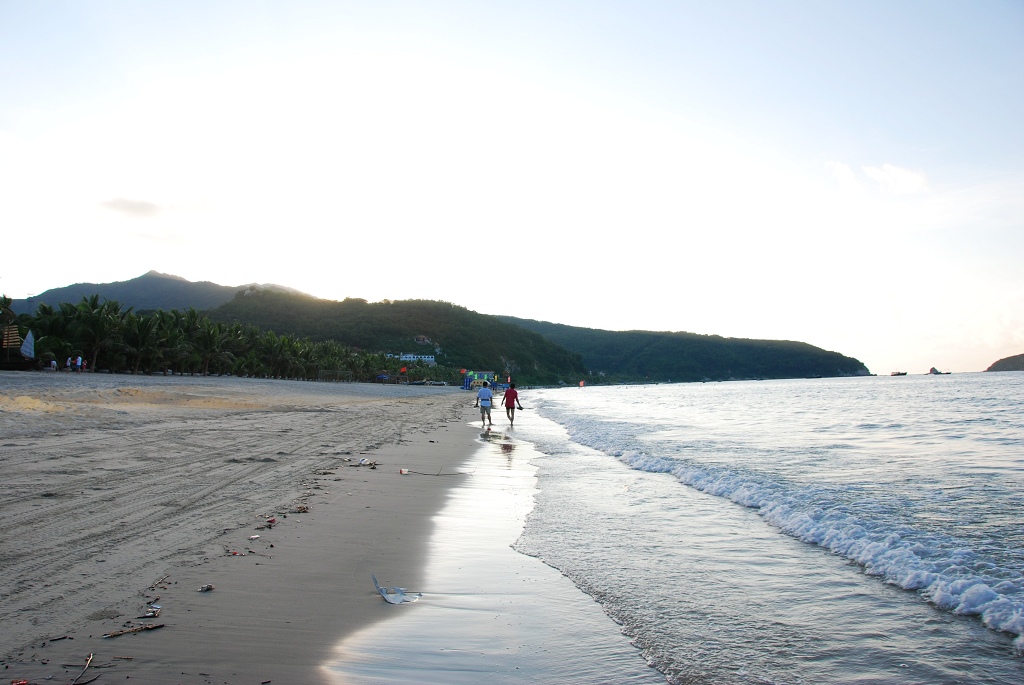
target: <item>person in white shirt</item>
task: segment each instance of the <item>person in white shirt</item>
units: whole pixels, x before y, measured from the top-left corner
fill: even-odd
[[[480,408],[482,428],[486,422],[487,425],[492,425],[491,420],[491,409],[493,398],[493,393],[489,386],[488,382],[484,381],[482,386],[478,392],[477,398],[475,406]]]

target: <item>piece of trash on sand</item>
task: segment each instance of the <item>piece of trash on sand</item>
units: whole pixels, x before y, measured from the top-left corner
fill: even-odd
[[[414,602],[422,597],[422,593],[407,593],[404,588],[396,587],[387,588],[380,586],[374,574],[371,574],[377,592],[389,603],[394,604],[398,604],[406,602]]]
[[[214,590],[214,585],[210,584],[206,584],[197,589],[200,592],[208,592]]]
[[[400,472],[401,475],[408,475],[409,473],[409,469],[405,468],[400,468],[399,472]]]
[[[261,536],[257,534],[258,535],[253,535],[249,536],[248,540],[256,540],[260,538]]]

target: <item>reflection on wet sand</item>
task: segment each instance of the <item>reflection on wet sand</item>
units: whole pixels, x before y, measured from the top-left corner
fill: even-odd
[[[489,429],[480,433],[481,439],[486,442],[497,444],[503,454],[507,455],[510,461],[512,457],[512,454],[516,448],[517,442],[506,433],[498,433]]]

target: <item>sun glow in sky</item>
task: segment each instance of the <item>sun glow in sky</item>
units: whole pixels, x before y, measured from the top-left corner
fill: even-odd
[[[223,284],[278,283],[329,299],[441,299],[480,311],[603,329],[681,330],[727,336],[800,340],[856,357],[874,372],[975,371],[1024,349],[1024,8],[1017,0],[889,2],[607,1],[149,2],[29,3],[0,0],[0,222],[4,237],[0,290],[15,298],[74,283],[128,280],[151,270]]]

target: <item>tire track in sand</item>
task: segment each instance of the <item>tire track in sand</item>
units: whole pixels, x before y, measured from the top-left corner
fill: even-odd
[[[424,403],[409,407],[386,406],[226,414],[141,424],[126,430],[87,429],[53,435],[35,435],[29,440],[0,447],[0,464],[15,474],[8,497],[0,502],[0,518],[12,532],[0,549],[0,624],[6,627],[0,653],[70,630],[91,615],[113,616],[136,604],[134,594],[175,565],[200,563],[216,551],[217,539],[227,531],[254,524],[257,514],[274,511],[299,497],[318,470],[343,464],[341,452],[359,453],[433,426],[453,412],[440,405],[421,416]]]

